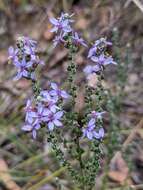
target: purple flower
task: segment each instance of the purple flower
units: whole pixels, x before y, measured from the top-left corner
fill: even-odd
[[[81,38],[79,36],[77,32],[76,31],[72,37],[73,41],[74,44],[78,46],[78,45],[82,45],[86,47],[88,47],[84,40]]]
[[[96,139],[102,139],[104,137],[105,133],[103,128],[100,128],[98,132],[94,131],[93,134]]]
[[[88,58],[92,58],[93,56],[98,57],[97,55],[97,51],[100,49],[100,45],[102,47],[110,46],[113,44],[105,39],[107,38],[100,38],[99,40],[95,41],[94,45],[90,48],[88,55]]]
[[[38,65],[45,65],[44,61],[39,59],[40,58],[36,55],[34,54],[32,55],[31,56],[31,61],[33,64],[32,63],[32,68],[34,68]]]
[[[99,57],[95,56],[91,57],[91,60],[95,62],[100,66],[105,66],[111,64],[115,64],[116,66],[117,63],[113,61],[113,60],[112,56],[107,57],[103,54],[102,53]]]
[[[13,79],[18,80],[23,77],[30,78],[30,74],[28,70],[28,68],[30,68],[32,64],[32,62],[26,62],[25,57],[23,57],[23,58],[20,62],[18,59],[14,61],[14,65],[16,66],[18,70],[16,71],[18,72],[15,78]]]
[[[45,107],[54,112],[56,112],[57,108],[58,110],[59,108],[56,104],[58,100],[58,97],[55,96],[53,97],[50,96],[49,91],[45,90],[44,90],[40,92],[40,97],[41,95],[40,100],[40,101],[44,102]]]
[[[37,107],[36,113],[35,111],[31,111],[29,114],[30,117],[37,119],[37,121],[41,122],[42,121],[48,116],[49,112],[49,110],[43,106],[43,105],[39,103]]]
[[[67,19],[69,23],[73,23],[75,21],[72,19],[71,18],[74,14],[69,15],[68,13],[63,13],[62,11],[60,18],[59,16],[59,20],[63,20]]]
[[[54,46],[55,48],[58,44],[63,43],[66,41],[63,39],[63,35],[58,35],[58,37],[57,35],[53,41],[54,43],[53,42]]]
[[[14,59],[17,58],[18,50],[16,49],[15,51],[14,49],[11,45],[8,49],[8,53],[9,55],[8,59],[12,60],[12,61],[16,60]]]
[[[101,69],[98,65],[93,65],[95,66],[90,65],[88,66],[86,66],[83,71],[87,77],[88,80],[89,76],[90,74],[91,76],[91,74],[99,72]]]
[[[56,83],[51,83],[51,88],[54,89],[49,92],[49,93],[51,96],[65,99],[69,98],[69,95],[66,91],[59,89]]]
[[[42,64],[43,66],[43,60],[42,62],[36,54],[36,52],[37,42],[27,37],[21,36],[23,37],[19,37],[17,41],[17,47],[15,50],[13,47],[9,47],[9,51],[8,49],[9,55],[9,59],[12,60],[13,63],[16,67],[18,71],[16,77],[13,79],[17,80],[23,77],[29,79],[36,80],[35,73],[36,72],[34,72],[37,66],[37,65]]]
[[[90,117],[96,119],[97,118],[98,119],[102,119],[102,115],[106,113],[105,111],[101,112],[92,111],[91,114],[89,114]]]
[[[98,46],[102,44],[102,45],[111,46],[113,44],[105,39],[107,38],[102,38],[104,37],[100,38],[99,40],[95,41],[95,42],[94,46]]]
[[[32,131],[32,135],[35,140],[37,135],[37,130],[39,130],[41,126],[40,125],[39,123],[35,123],[31,124],[33,123],[29,124],[29,123],[25,125],[22,127],[22,130],[28,132]]]
[[[53,18],[50,18],[50,22],[55,26],[49,31],[57,33],[59,31],[61,31],[66,34],[67,33],[71,32],[72,30],[70,25],[69,24],[69,20],[65,18],[66,19],[60,19],[62,18],[57,19]]]
[[[91,140],[94,138],[94,134],[93,134],[95,126],[95,119],[91,119],[88,124],[87,127],[82,129],[83,135],[83,137],[87,137],[90,141]]]
[[[24,54],[29,55],[35,55],[35,50],[37,46],[37,42],[36,41],[29,38],[29,37],[21,36],[23,37],[19,37],[18,41],[19,40],[20,42],[21,40],[24,45],[23,50],[24,50]]]
[[[33,121],[32,117],[29,115],[32,115],[28,113],[35,111],[34,110],[32,105],[32,101],[28,99],[26,103],[26,106],[24,110],[25,110],[26,114],[25,121],[32,123]]]
[[[91,58],[92,56],[96,56],[97,51],[97,47],[96,46],[92,46],[94,47],[91,47],[88,54],[88,58]]]
[[[63,116],[63,111],[55,112],[55,113],[50,111],[49,112],[48,116],[45,120],[47,124],[48,129],[51,131],[53,130],[55,126],[59,127],[63,126],[62,122],[60,121],[62,116]]]
[[[98,131],[94,128],[96,128],[95,121],[95,120],[93,117],[88,123],[87,127],[82,129],[83,135],[83,137],[87,137],[89,140],[93,140],[94,138],[98,139],[102,139],[104,136],[104,129],[102,128],[101,127]]]

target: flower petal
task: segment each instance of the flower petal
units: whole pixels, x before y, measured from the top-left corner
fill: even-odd
[[[33,130],[32,133],[33,138],[36,139],[37,135],[37,131],[35,130]]]
[[[62,126],[63,125],[59,120],[55,120],[53,121],[56,126]]]
[[[52,82],[51,84],[51,88],[55,90],[58,90],[58,87],[56,83]]]
[[[59,119],[63,116],[64,112],[62,111],[60,111],[56,113],[55,116],[56,119]]]
[[[23,131],[31,131],[33,127],[31,126],[33,125],[24,125],[22,128]]]
[[[93,139],[93,133],[91,132],[87,132],[87,138],[91,140]]]
[[[52,131],[54,129],[54,125],[53,122],[49,122],[48,125],[49,130]]]

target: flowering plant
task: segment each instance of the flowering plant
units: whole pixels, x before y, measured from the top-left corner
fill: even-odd
[[[97,75],[98,79],[97,86],[91,88],[87,83],[85,86],[85,104],[83,116],[80,118],[78,113],[74,110],[77,94],[78,87],[75,80],[76,71],[75,56],[81,45],[88,49],[87,43],[73,30],[72,25],[73,22],[72,15],[62,13],[59,18],[50,18],[50,22],[54,27],[50,30],[56,34],[55,38],[53,41],[55,47],[60,44],[67,48],[69,53],[68,57],[69,59],[69,63],[67,69],[68,76],[67,79],[68,86],[67,90],[61,89],[57,83],[50,81],[49,89],[42,89],[37,82],[36,74],[36,69],[39,65],[43,65],[43,62],[39,58],[36,50],[37,46],[37,42],[27,37],[21,37],[17,39],[17,48],[9,47],[9,58],[17,69],[17,76],[13,79],[17,80],[24,78],[31,80],[32,84],[33,94],[32,98],[28,99],[26,105],[25,110],[26,114],[25,119],[25,123],[21,130],[28,132],[31,132],[34,139],[36,139],[38,131],[46,127],[47,131],[48,142],[50,143],[61,165],[65,166],[79,187],[83,189],[91,189],[94,185],[96,175],[100,166],[100,160],[101,154],[100,145],[105,134],[103,126],[103,117],[106,112],[103,109],[103,104],[102,97],[104,94],[104,89],[102,85],[102,82],[104,78],[104,70],[106,66],[112,64],[116,65],[117,64],[107,52],[107,48],[113,44],[105,39],[107,38],[101,38],[95,42],[89,50],[88,57],[93,64],[87,66],[83,69],[87,81],[93,73]],[[68,111],[65,106],[66,102],[70,102],[70,108]],[[76,160],[76,167],[73,165],[72,160]]]

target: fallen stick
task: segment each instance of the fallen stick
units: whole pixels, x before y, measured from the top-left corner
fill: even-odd
[[[8,190],[21,190],[21,189],[13,180],[11,176],[8,171],[9,170],[7,165],[5,161],[2,159],[0,159],[0,179],[4,184]]]

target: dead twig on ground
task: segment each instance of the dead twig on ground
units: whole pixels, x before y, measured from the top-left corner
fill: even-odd
[[[141,0],[129,0],[125,3],[125,7],[129,6],[129,5],[132,1],[143,13],[143,4],[139,1]]]
[[[21,190],[21,188],[14,182],[12,178],[8,172],[8,170],[9,170],[7,165],[5,161],[2,159],[0,159],[0,179],[4,184],[8,190]]]

